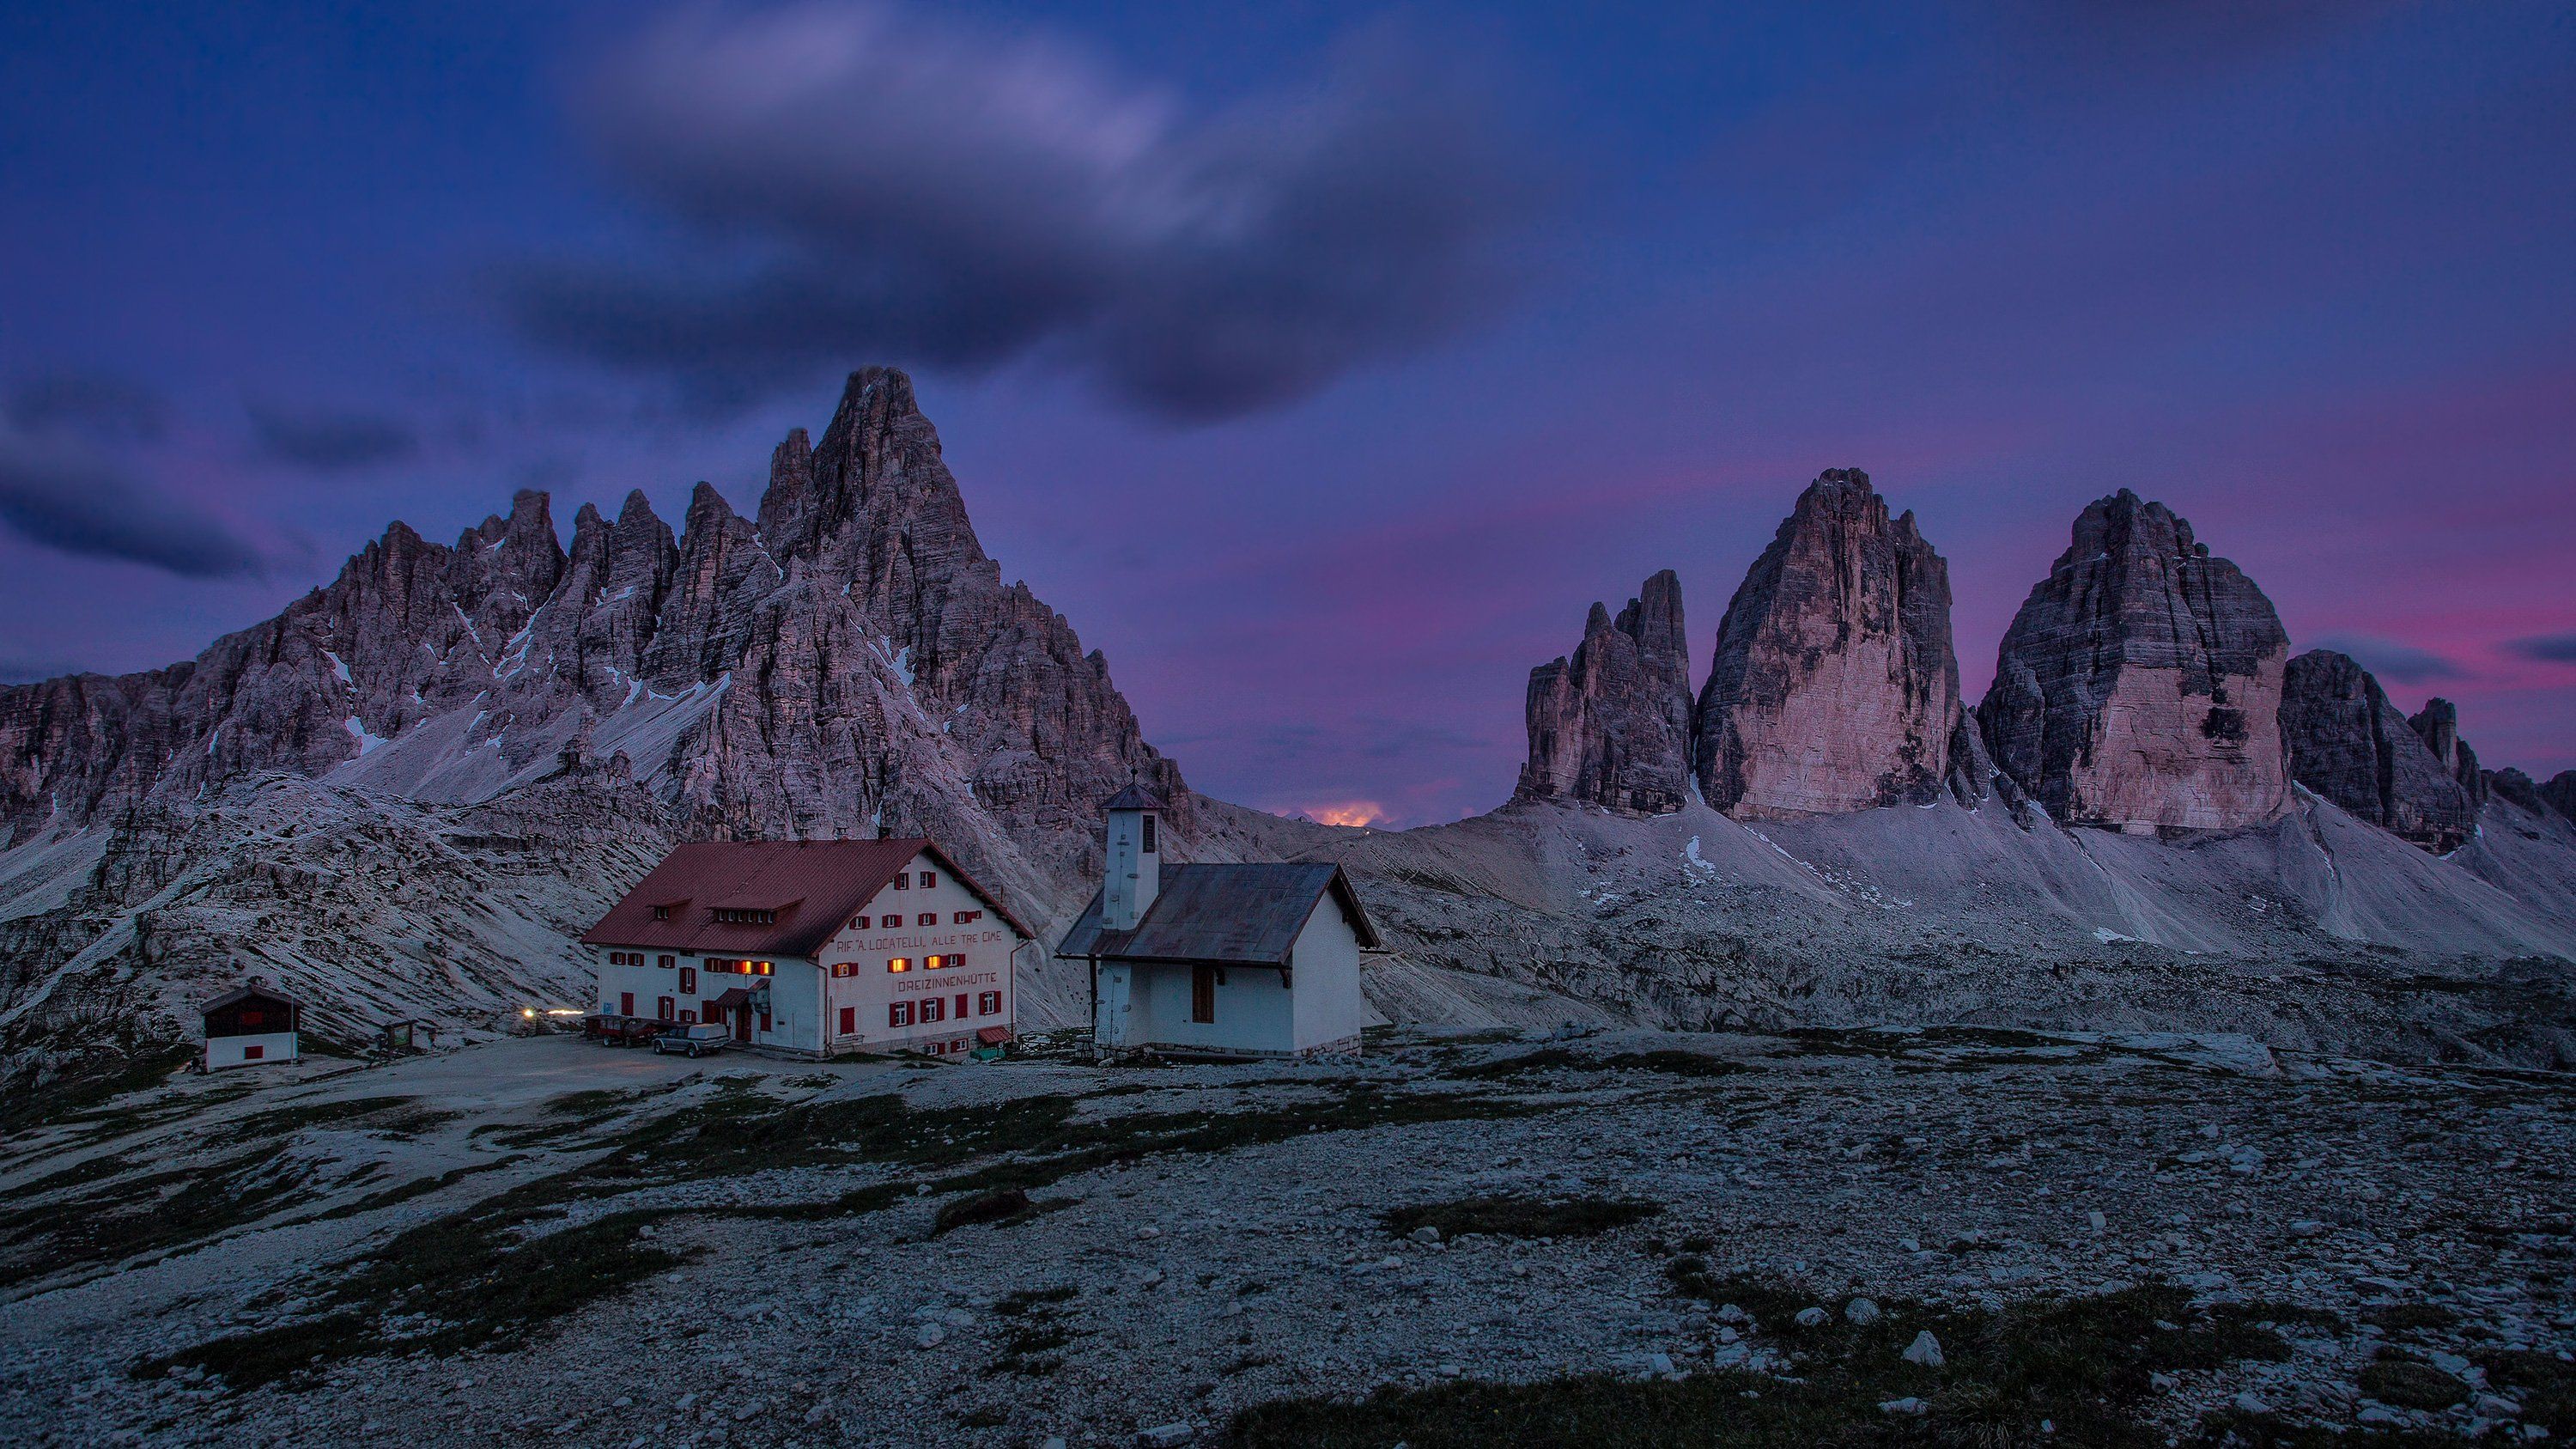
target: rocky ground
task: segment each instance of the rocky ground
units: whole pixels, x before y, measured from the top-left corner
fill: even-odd
[[[538,1038],[367,1067],[305,1063],[302,1080],[185,1077],[16,1131],[0,1179],[0,1420],[28,1442],[557,1442],[571,1444],[1341,1444],[2441,1442],[2576,1434],[2576,1248],[2568,1188],[2576,1131],[2565,1079],[2476,1067],[2407,1068],[2273,1052],[2242,1039],[1958,1031],[1386,1035],[1359,1062],[1099,1069],[1048,1056],[1004,1065],[691,1063]]]

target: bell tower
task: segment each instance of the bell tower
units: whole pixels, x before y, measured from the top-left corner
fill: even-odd
[[[1144,786],[1131,784],[1103,803],[1106,820],[1106,855],[1102,911],[1103,925],[1112,930],[1134,930],[1150,909],[1159,891],[1159,816],[1164,804]]]

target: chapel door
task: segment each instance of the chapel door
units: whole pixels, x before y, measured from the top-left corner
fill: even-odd
[[[1210,1024],[1214,1023],[1216,974],[1215,967],[1202,965],[1193,967],[1191,1020],[1195,1023]]]

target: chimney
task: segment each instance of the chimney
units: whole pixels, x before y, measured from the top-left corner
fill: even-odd
[[[1103,923],[1109,930],[1134,930],[1151,909],[1159,888],[1159,814],[1163,803],[1144,787],[1132,783],[1103,804],[1106,821],[1106,856],[1102,898]]]

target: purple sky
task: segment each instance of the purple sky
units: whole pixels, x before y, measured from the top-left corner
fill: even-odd
[[[2445,693],[2486,761],[2551,774],[2576,758],[2576,22],[2562,6],[1976,0],[1945,4],[1411,8],[1158,5],[695,8],[455,5],[356,19],[324,4],[250,4],[178,20],[153,7],[39,2],[0,23],[0,668],[12,678],[162,665],[274,610],[396,517],[448,537],[532,482],[555,491],[557,518],[640,485],[673,521],[700,476],[750,508],[777,435],[826,419],[841,369],[878,360],[914,369],[988,548],[1105,651],[1152,737],[1202,790],[1268,807],[1443,820],[1498,804],[1519,765],[1525,675],[1662,566],[1681,571],[1699,671],[1726,599],[1802,484],[1826,467],[1861,466],[1950,559],[1965,683],[1982,694],[2001,631],[2087,501],[2124,485],[2171,504],[2270,593],[2298,645],[2347,648],[2408,707]]]

